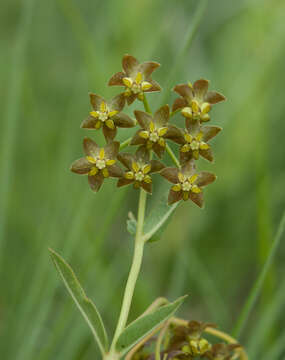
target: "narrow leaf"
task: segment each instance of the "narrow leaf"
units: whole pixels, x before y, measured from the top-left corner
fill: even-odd
[[[145,222],[144,229],[144,237],[145,241],[156,241],[159,239],[170,220],[171,216],[178,205],[178,202],[170,206],[167,203],[167,201],[164,197],[154,208],[150,213]]]
[[[136,230],[137,222],[135,219],[128,219],[127,222],[127,228],[128,232],[132,235],[135,235],[136,234]]]
[[[97,342],[101,352],[103,355],[106,353],[108,345],[108,341],[106,332],[100,315],[96,307],[92,301],[87,297],[76,276],[69,264],[65,262],[63,258],[53,250],[49,249],[52,259],[66,287],[81,313],[91,330]]]
[[[140,317],[129,325],[125,329],[119,337],[116,345],[116,349],[120,354],[121,356],[130,350],[130,348],[146,336],[154,329],[173,315],[182,303],[186,296],[181,297],[174,302],[163,306],[144,316]]]

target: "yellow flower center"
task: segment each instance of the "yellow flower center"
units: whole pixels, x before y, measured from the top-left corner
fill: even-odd
[[[132,165],[132,170],[125,173],[125,178],[130,180],[134,180],[133,179],[139,182],[143,182],[150,183],[152,182],[151,177],[147,174],[149,173],[151,169],[151,165],[149,164],[138,164],[137,162],[133,162]]]
[[[101,170],[102,169],[106,167],[106,161],[103,159],[97,159],[96,162],[96,167]]]
[[[90,115],[96,119],[98,119],[98,121],[95,126],[96,128],[100,128],[101,126],[101,122],[106,124],[109,128],[113,129],[115,127],[114,124],[113,120],[111,120],[112,117],[118,113],[118,111],[114,110],[110,111],[107,106],[107,105],[103,100],[100,105],[100,110],[98,111],[92,111],[91,110]]]
[[[151,88],[152,86],[152,84],[147,81],[144,81],[143,76],[141,72],[138,72],[135,78],[128,77],[124,77],[123,80],[124,83],[127,88],[126,92],[125,93],[126,96],[130,96],[132,93],[140,96],[141,99],[143,95],[143,92]]]

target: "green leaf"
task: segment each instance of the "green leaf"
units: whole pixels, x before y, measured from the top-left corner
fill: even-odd
[[[81,313],[91,330],[97,342],[101,352],[103,355],[106,353],[108,345],[108,341],[106,332],[100,315],[96,307],[92,301],[87,297],[76,276],[69,264],[65,262],[63,258],[53,250],[49,249],[52,259],[66,287]]]
[[[173,315],[177,310],[184,300],[186,296],[181,297],[174,302],[163,306],[144,316],[140,317],[129,325],[125,329],[121,334],[118,339],[116,345],[116,349],[120,354],[121,356],[130,350],[130,348],[151,332],[154,329]]]
[[[144,226],[144,240],[152,242],[159,240],[162,234],[170,220],[171,216],[178,205],[178,202],[170,206],[167,203],[167,201],[164,196],[163,198],[154,208],[146,219]]]
[[[135,219],[128,219],[127,222],[127,228],[128,232],[132,235],[135,235],[136,234],[136,230],[137,222]]]

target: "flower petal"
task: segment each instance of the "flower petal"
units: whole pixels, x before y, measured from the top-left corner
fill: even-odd
[[[108,166],[107,169],[109,173],[109,176],[112,177],[122,177],[124,173],[122,169],[117,165],[116,164],[114,165]]]
[[[90,102],[92,106],[95,111],[100,109],[100,106],[102,102],[105,102],[105,99],[98,95],[94,93],[89,93],[90,98]]]
[[[84,157],[85,158],[81,158],[73,162],[70,169],[73,172],[79,174],[87,174],[91,169],[93,165]]]
[[[158,143],[155,143],[152,147],[152,148],[156,155],[160,158],[162,158],[163,155],[165,150],[165,147],[160,146]]]
[[[174,203],[179,201],[182,200],[183,195],[182,191],[175,191],[171,190],[169,191],[168,200],[168,204],[170,205],[174,204]]]
[[[139,124],[143,129],[148,130],[149,128],[150,123],[153,119],[151,115],[143,111],[137,110],[135,110],[134,113],[137,120]]]
[[[128,54],[124,56],[122,60],[122,65],[124,70],[127,75],[128,76],[132,77],[130,76],[132,75],[136,72],[139,65],[139,64],[136,58]]]
[[[132,94],[126,97],[126,98],[128,105],[130,105],[136,100],[137,96],[136,94]]]
[[[123,72],[118,72],[112,76],[109,81],[108,85],[111,86],[125,86],[122,79],[127,75]]]
[[[88,118],[84,120],[81,124],[81,128],[91,129],[95,129],[95,126],[98,121],[98,120],[93,117],[94,116],[89,116]]]
[[[195,173],[196,167],[194,161],[194,160],[190,159],[192,160],[190,160],[183,164],[183,166],[181,170],[184,176],[185,175],[187,177],[191,176]]]
[[[168,168],[164,168],[160,173],[162,176],[172,183],[176,184],[180,182],[179,181],[178,174],[179,170],[178,168],[170,167],[166,167]]]
[[[151,160],[150,162],[151,168],[150,173],[153,173],[158,172],[165,168],[165,165],[161,162],[157,160]]]
[[[104,147],[105,153],[105,158],[110,159],[115,159],[117,156],[119,151],[120,145],[121,144],[117,141],[113,141],[109,143]]]
[[[161,66],[160,65],[160,64],[156,62],[150,61],[146,62],[145,62],[139,65],[139,69],[142,73],[143,74],[145,79],[148,79],[154,70]]]
[[[186,128],[191,135],[194,136],[198,134],[200,130],[200,125],[199,121],[194,120],[190,119],[186,119],[186,123],[185,121]]]
[[[180,129],[173,125],[169,125],[168,128],[167,132],[164,137],[173,141],[179,144],[184,144],[185,142],[183,135]]]
[[[141,182],[141,187],[147,192],[151,194],[152,194],[152,183]]]
[[[119,112],[124,108],[125,104],[125,95],[122,93],[121,93],[111,99],[108,103],[110,110],[115,110]]]
[[[182,168],[184,164],[189,161],[193,160],[193,153],[191,149],[190,151],[186,152],[184,152],[180,151],[180,163],[182,164]]]
[[[100,149],[99,147],[92,139],[85,137],[83,141],[83,147],[84,151],[87,156],[97,156],[99,153]]]
[[[195,81],[193,85],[193,88],[195,95],[196,96],[201,99],[204,99],[204,97],[206,94],[208,90],[209,85],[209,81],[204,79],[200,79],[200,80]]]
[[[95,175],[89,175],[88,177],[88,181],[90,186],[93,191],[98,192],[104,180],[104,178],[101,172]]]
[[[163,127],[167,125],[169,118],[170,111],[168,105],[165,105],[160,108],[154,113],[154,120],[155,124],[159,127]]]
[[[130,117],[126,114],[124,113],[120,113],[118,114],[113,116],[112,119],[113,120],[114,120],[115,125],[119,127],[126,128],[130,128],[135,126],[135,121]]]
[[[180,98],[177,98],[174,102],[172,106],[172,111],[175,111],[182,108],[186,107],[188,104],[186,99],[182,97],[178,97]]]
[[[137,131],[134,135],[131,141],[130,145],[139,145],[144,144],[146,143],[146,139],[142,138],[139,134],[142,130],[141,129]]]
[[[203,134],[203,141],[207,142],[208,141],[217,135],[222,129],[222,128],[215,126],[203,126],[201,129],[201,130]]]
[[[143,91],[145,92],[154,92],[161,91],[161,86],[156,81],[152,79],[148,79],[147,81],[152,84],[152,87],[146,90]]]
[[[148,149],[143,145],[139,147],[136,151],[135,156],[137,160],[142,162],[147,163],[149,161],[150,153]]]
[[[199,151],[200,155],[206,159],[211,162],[213,162],[214,159],[212,150],[210,149],[212,148],[209,148],[205,150],[200,149]]]
[[[192,201],[201,208],[203,207],[203,194],[202,192],[198,193],[194,193],[190,191],[189,196]]]
[[[217,92],[213,91],[208,91],[204,99],[207,102],[211,104],[215,104],[222,101],[226,100],[226,98],[221,94]]]
[[[216,175],[212,173],[204,171],[200,172],[198,175],[197,181],[196,179],[195,183],[200,187],[202,187],[207,185],[215,181],[216,179]]]
[[[127,169],[132,170],[132,163],[135,161],[134,156],[133,154],[127,153],[119,153],[117,157],[118,159]]]
[[[128,185],[134,182],[134,180],[132,179],[120,178],[117,183],[117,187],[121,187],[127,185]]]
[[[178,94],[184,98],[189,101],[190,100],[193,98],[193,92],[191,88],[190,88],[188,84],[179,84],[175,86],[173,90],[178,93]]]
[[[114,129],[110,129],[104,122],[103,129],[103,133],[105,138],[107,142],[111,140],[112,141],[115,137],[117,133],[117,131],[116,126]]]

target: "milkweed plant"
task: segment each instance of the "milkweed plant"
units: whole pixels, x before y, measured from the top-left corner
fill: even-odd
[[[152,77],[152,73],[161,65],[157,62],[149,61],[141,63],[132,55],[124,55],[122,62],[123,70],[113,75],[107,85],[120,87],[121,92],[108,101],[96,93],[90,93],[91,110],[88,117],[81,124],[81,128],[103,132],[105,144],[98,144],[89,137],[84,138],[83,143],[84,156],[72,163],[71,171],[77,174],[86,175],[91,189],[96,193],[102,188],[103,183],[111,178],[117,178],[117,187],[132,185],[139,193],[137,219],[132,213],[128,222],[128,229],[134,236],[134,254],[123,298],[119,317],[113,338],[110,342],[102,319],[92,300],[87,297],[72,269],[56,251],[49,249],[52,259],[65,285],[91,330],[104,360],[132,359],[137,360],[187,360],[205,358],[213,360],[247,359],[247,354],[241,345],[229,335],[217,329],[215,324],[201,322],[194,319],[181,319],[174,315],[184,300],[185,296],[171,302],[162,297],[157,299],[134,322],[128,323],[128,318],[136,283],[141,267],[145,244],[159,231],[178,203],[189,200],[199,207],[203,207],[204,197],[204,187],[214,182],[216,178],[215,174],[205,171],[198,171],[196,164],[201,157],[212,163],[213,152],[209,142],[222,130],[219,126],[208,125],[211,110],[214,105],[226,99],[222,94],[209,90],[209,82],[204,79],[177,85],[172,89],[178,96],[171,107],[164,105],[154,111],[150,109],[146,95],[152,93],[161,91],[161,87]],[[145,220],[146,198],[153,193],[153,176],[161,177],[161,181],[169,181],[168,204],[164,204],[161,214],[149,224]],[[135,128],[132,137],[120,143],[116,138],[118,128]],[[124,108],[136,102],[144,107],[144,111],[136,109],[133,118],[124,113]],[[180,127],[171,124],[171,119],[175,113],[180,113]],[[176,155],[167,142],[174,142],[180,146]],[[167,167],[163,161],[167,155],[173,163],[173,167]],[[214,338],[215,342],[209,340],[209,335]],[[124,152],[128,146],[131,152]]]

